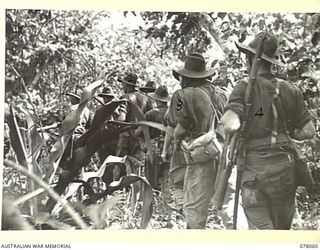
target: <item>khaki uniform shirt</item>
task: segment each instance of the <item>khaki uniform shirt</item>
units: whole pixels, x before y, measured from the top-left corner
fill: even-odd
[[[206,83],[196,87],[189,87],[177,91],[173,94],[170,105],[168,115],[168,125],[175,128],[178,123],[185,129],[188,131],[188,136],[195,138],[209,131],[215,114],[214,107],[219,115],[223,112],[223,105],[224,101],[222,96],[218,95],[216,91],[214,86],[209,83]]]

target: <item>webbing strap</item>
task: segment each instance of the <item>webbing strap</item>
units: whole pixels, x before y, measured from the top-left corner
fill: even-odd
[[[199,88],[200,90],[205,93],[205,95],[209,98],[211,106],[214,112],[213,119],[212,123],[210,127],[210,131],[216,132],[215,131],[215,119],[217,119],[219,124],[220,121],[217,113],[217,112],[216,108],[213,103],[212,100],[207,92],[200,87]]]
[[[280,84],[277,80],[276,85],[275,92],[273,96],[272,104],[273,120],[273,126],[271,136],[271,147],[275,147],[274,146],[276,143],[278,132],[278,122],[279,120],[278,113],[277,109],[275,105],[275,101],[279,96],[279,90]]]

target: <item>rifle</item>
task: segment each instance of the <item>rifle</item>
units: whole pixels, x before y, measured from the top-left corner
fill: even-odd
[[[239,200],[241,181],[243,169],[244,169],[246,152],[245,149],[245,142],[248,135],[245,135],[245,133],[251,112],[252,107],[253,91],[255,85],[257,73],[262,59],[263,43],[266,38],[264,34],[259,44],[255,55],[252,64],[250,72],[248,84],[245,91],[244,110],[244,115],[242,120],[240,129],[232,134],[232,137],[229,133],[227,136],[223,148],[222,154],[219,162],[217,174],[217,179],[215,187],[214,203],[217,209],[221,211],[224,200],[227,188],[228,182],[233,166],[236,165],[237,167],[237,175],[234,206],[233,213],[233,229],[236,229],[237,225],[238,206]],[[228,164],[226,159],[228,149],[229,153],[228,157],[229,161]]]

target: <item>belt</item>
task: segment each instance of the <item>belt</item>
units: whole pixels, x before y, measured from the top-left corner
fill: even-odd
[[[246,142],[245,149],[249,151],[250,150],[255,149],[255,150],[263,148],[270,148],[271,146],[271,135],[268,136],[259,138],[254,138],[250,139]],[[276,137],[276,145],[275,143],[274,147],[280,146],[281,143],[281,147],[284,143],[289,143],[290,141],[290,137],[286,134],[278,134]]]

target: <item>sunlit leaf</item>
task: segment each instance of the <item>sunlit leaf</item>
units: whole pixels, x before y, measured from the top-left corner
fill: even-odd
[[[10,107],[10,113],[7,117],[7,122],[10,129],[10,131],[11,145],[16,154],[19,163],[23,166],[27,168],[28,165],[27,160],[27,155],[24,143],[22,139],[22,138],[16,118],[16,113],[15,109],[11,106]]]
[[[110,213],[110,210],[115,207],[118,201],[122,199],[123,198],[119,195],[115,195],[117,196],[113,196],[110,198],[105,200],[103,203],[95,205],[91,205],[86,208],[84,212],[90,217],[95,226],[95,228],[99,229],[103,228],[104,225],[107,218]]]
[[[33,218],[34,224],[35,227],[39,229],[46,230],[66,230],[75,229],[74,227],[62,222],[61,222],[54,218],[49,214],[40,212]]]
[[[148,181],[145,177],[141,177],[137,175],[132,174],[130,175],[124,176],[118,181],[112,182],[109,186],[114,188],[118,188],[120,189],[130,185],[138,181],[139,181],[143,182],[144,186],[143,199],[142,216],[141,220],[141,224],[140,228],[144,229],[145,228],[146,228],[150,220],[152,214],[153,208],[153,193],[151,184]]]
[[[61,136],[57,142],[53,146],[50,153],[50,157],[48,166],[49,166],[46,178],[49,178],[49,182],[51,182],[57,169],[60,158],[61,157],[68,142],[71,137],[73,131],[76,127],[80,119],[80,115],[84,109],[88,102],[94,95],[96,91],[101,85],[103,82],[103,80],[99,80],[94,82],[84,89],[81,98],[78,108],[70,113],[61,124]]]

